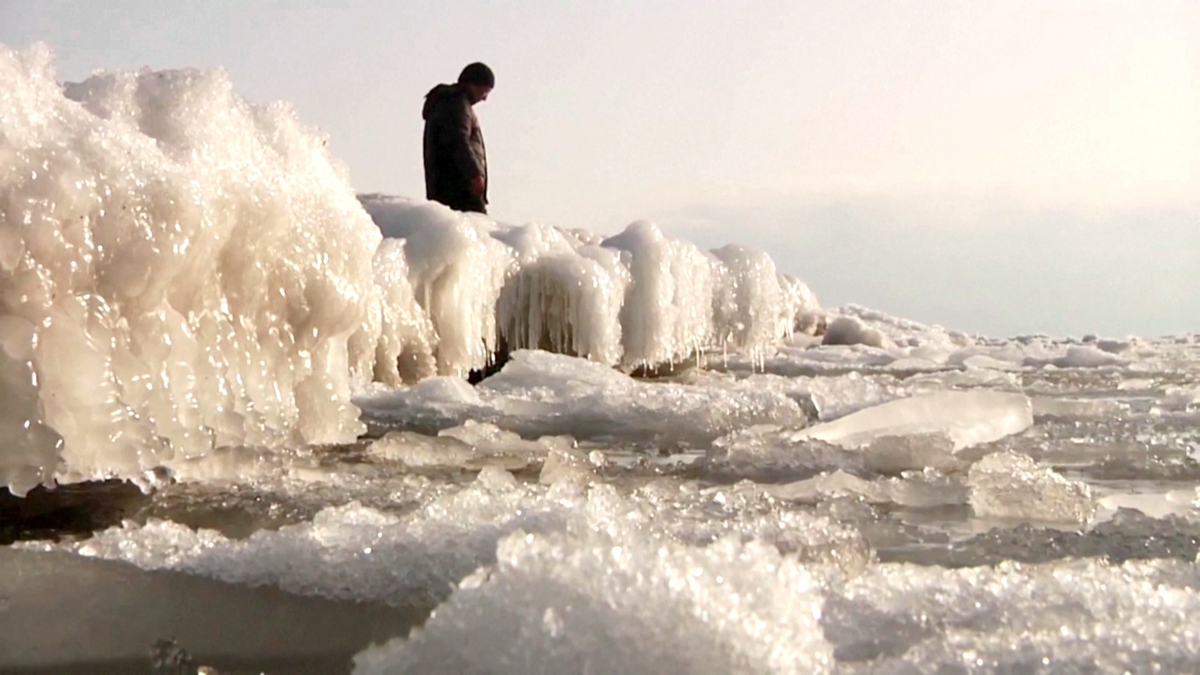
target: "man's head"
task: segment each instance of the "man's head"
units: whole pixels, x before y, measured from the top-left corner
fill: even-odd
[[[494,87],[495,81],[494,74],[490,68],[482,63],[477,62],[470,64],[465,67],[458,78],[458,82],[467,93],[469,100],[473,104],[486,100],[489,94]]]

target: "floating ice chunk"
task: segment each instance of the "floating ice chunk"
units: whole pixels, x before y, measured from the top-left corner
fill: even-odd
[[[944,432],[927,433],[879,437],[857,451],[863,455],[863,463],[866,468],[877,473],[892,474],[915,470],[934,469],[941,471],[950,471],[962,468],[962,461],[955,456],[955,441]]]
[[[1174,515],[1181,515],[1193,512],[1200,507],[1200,487],[1184,490],[1173,490],[1163,493],[1111,493],[1097,499],[1097,504],[1110,511],[1121,509],[1134,509],[1152,518],[1161,519]]]
[[[828,670],[832,655],[816,624],[822,602],[818,582],[807,568],[768,545],[725,538],[699,549],[667,541],[617,539],[601,531],[580,536],[515,534],[499,542],[496,569],[483,570],[463,581],[455,595],[409,638],[366,650],[355,658],[355,674],[406,672],[525,673],[611,672],[616,673],[810,673]]]
[[[799,475],[809,475],[829,468],[856,469],[864,467],[861,453],[848,451],[819,441],[796,441],[794,429],[783,429],[774,425],[756,425],[741,429],[715,440],[706,455],[712,470],[722,473],[732,473],[738,476],[767,481]]]
[[[968,368],[973,369],[1008,371],[1017,371],[1022,369],[1021,363],[1015,363],[1011,361],[999,359],[994,357],[982,354],[977,354],[966,357],[962,361],[962,365]]]
[[[882,348],[891,346],[890,340],[881,332],[867,326],[859,319],[849,316],[839,316],[828,324],[823,340],[824,345],[851,345],[860,344]]]
[[[1056,366],[1062,368],[1095,368],[1109,366],[1120,366],[1129,364],[1127,360],[1106,351],[1088,346],[1069,346],[1064,355],[1050,361]]]
[[[916,474],[917,478],[898,477],[866,480],[840,470],[796,482],[764,488],[781,499],[811,504],[827,499],[850,496],[874,504],[891,504],[919,508],[965,504],[968,496],[966,488],[957,482],[936,474],[932,479],[924,474]]]
[[[435,437],[407,431],[391,431],[368,446],[368,454],[377,458],[398,462],[409,467],[451,467],[465,469],[479,469],[485,467],[500,467],[512,471],[523,469],[535,462],[540,461],[553,451],[571,449],[572,439],[552,437],[527,442],[514,433],[502,431],[493,425],[468,421],[465,425],[442,430]]]
[[[539,477],[539,482],[543,485],[553,485],[562,481],[573,481],[585,486],[596,477],[595,467],[586,455],[578,450],[567,448],[560,448],[552,451],[548,454]]]
[[[1030,400],[1021,394],[984,391],[942,392],[893,401],[860,411],[834,421],[818,425],[798,432],[796,437],[820,440],[851,448],[867,446],[882,437],[936,434],[944,434],[952,440],[954,451],[1025,431],[1033,422]]]
[[[468,420],[459,426],[440,430],[437,436],[457,439],[482,451],[493,453],[524,453],[540,456],[545,455],[548,451],[561,448],[571,448],[575,446],[575,440],[568,436],[545,436],[532,441],[522,439],[518,434],[501,429],[495,425],[473,420]]]
[[[842,376],[810,378],[796,382],[807,393],[821,421],[828,422],[876,405],[908,396],[907,388],[902,385],[893,377],[887,375],[873,376],[853,372]]]
[[[1160,405],[1164,408],[1178,410],[1190,410],[1200,406],[1200,387],[1193,386],[1181,387],[1170,386],[1163,389],[1163,397]]]
[[[381,438],[371,443],[368,449],[368,454],[374,457],[399,462],[410,467],[466,467],[480,457],[472,446],[453,438],[443,438],[427,436],[410,432],[390,432]]]
[[[1093,516],[1095,505],[1091,491],[1086,483],[1072,481],[1039,464],[1027,456],[1006,451],[988,455],[971,467],[967,482],[971,489],[970,503],[977,516],[1051,522],[1087,522]]]
[[[942,371],[938,372],[918,374],[904,380],[907,388],[915,392],[927,392],[948,389],[971,388],[984,388],[1005,391],[1019,391],[1023,388],[1020,379],[1013,373],[996,370],[968,368],[967,370]]]
[[[784,345],[776,348],[774,353],[756,357],[750,355],[728,354],[710,356],[706,362],[706,368],[731,372],[763,372],[784,377],[811,377],[847,374],[865,369],[882,369],[895,362],[898,357],[883,349],[861,345],[841,346],[825,346],[818,348],[799,347]]]
[[[1129,411],[1129,403],[1108,399],[1075,399],[1040,397],[1036,396],[1031,398],[1034,417],[1099,418],[1115,417]]]

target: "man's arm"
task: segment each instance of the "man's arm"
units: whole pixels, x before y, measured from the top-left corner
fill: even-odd
[[[470,185],[477,196],[482,194],[483,178],[483,168],[472,151],[470,142],[473,125],[473,118],[469,104],[464,99],[461,104],[456,104],[451,112],[453,116],[450,132],[451,153],[460,172]]]

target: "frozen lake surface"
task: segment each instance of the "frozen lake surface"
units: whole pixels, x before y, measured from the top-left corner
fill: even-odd
[[[128,672],[145,672],[148,644],[172,636],[200,663],[237,672],[246,667],[374,672],[840,672],[1180,672],[1200,667],[1189,615],[1200,608],[1198,417],[1200,345],[1195,339],[1127,342],[1119,365],[1058,367],[1052,361],[1084,346],[1039,338],[971,348],[949,360],[1010,357],[1002,369],[929,365],[918,372],[902,359],[861,367],[862,347],[783,347],[767,360],[774,371],[814,369],[828,374],[783,376],[750,372],[731,359],[657,379],[638,379],[570,357],[521,351],[501,374],[470,388],[457,379],[375,391],[359,398],[377,436],[354,444],[268,452],[234,448],[177,467],[177,480],[133,505],[125,523],[89,536],[19,543],[6,552],[6,567],[30,568],[5,590],[10,612],[20,610],[28,630],[1,637],[11,664],[128,664]],[[837,424],[855,440],[820,432]]]

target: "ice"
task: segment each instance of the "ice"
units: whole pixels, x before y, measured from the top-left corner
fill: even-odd
[[[541,505],[536,496],[510,486],[499,486],[485,476],[483,482],[432,501],[416,513],[400,517],[352,503],[322,510],[309,522],[285,526],[276,531],[261,530],[244,539],[231,539],[211,530],[196,530],[168,521],[151,521],[142,526],[130,523],[67,547],[85,557],[122,560],[144,568],[173,570],[248,586],[273,586],[295,594],[427,609],[444,597],[444,589],[493,557],[498,536],[521,527],[535,531],[539,525],[556,518],[549,503]]]
[[[371,305],[379,310],[367,312],[363,328],[356,333],[351,342],[351,353],[358,355],[359,362],[353,365],[352,370],[364,376],[370,374],[374,381],[390,386],[415,382],[438,372],[434,349],[438,341],[429,317],[417,304],[408,275],[408,267],[403,240],[387,239],[381,241],[374,257],[375,289],[380,299]]]
[[[413,201],[377,195],[364,195],[360,201],[387,238],[403,239],[409,279],[417,302],[431,321],[436,338],[436,358],[438,373],[444,375],[463,375],[488,364],[497,350],[496,304],[507,276],[515,265],[512,249],[491,236],[492,222],[480,216],[459,213],[436,203]]]
[[[773,261],[766,253],[731,244],[712,251],[720,263],[714,298],[714,323],[716,330],[716,341],[723,349],[757,355],[783,337],[792,335],[797,312],[809,309],[803,305],[797,307],[794,299],[785,292]]]
[[[193,529],[170,521],[152,520],[141,526],[130,521],[83,541],[23,544],[26,550],[73,551],[85,557],[124,561],[149,570],[172,570],[249,586],[273,586],[300,595],[428,608],[443,598],[450,585],[495,558],[497,541],[518,529],[530,533],[605,531],[615,539],[652,548],[664,539],[699,548],[731,536],[741,541],[759,540],[807,561],[846,571],[860,570],[871,558],[859,533],[820,517],[780,508],[757,490],[703,492],[675,485],[647,485],[633,496],[606,485],[586,486],[571,475],[562,475],[548,487],[519,483],[507,472],[492,465],[479,473],[477,480],[461,488],[444,490],[418,507],[397,515],[353,503],[322,509],[311,520],[271,530],[260,530],[241,540],[207,529]]]
[[[629,282],[629,274],[614,251],[592,246],[585,248],[544,255],[523,266],[505,286],[497,309],[500,331],[509,349],[543,349],[559,353],[579,356],[612,365],[624,362],[623,334],[620,313]]]
[[[807,479],[768,488],[769,492],[777,497],[791,501],[815,504],[821,501],[846,496],[858,498],[873,504],[891,504],[920,508],[966,504],[969,492],[960,482],[935,473],[917,473],[900,477],[866,480],[844,471],[838,470]]]
[[[843,376],[800,379],[792,381],[801,383],[811,400],[821,421],[828,422],[861,410],[893,400],[906,397],[908,393],[908,388],[889,375],[873,376],[853,372]]]
[[[1096,500],[1098,507],[1114,512],[1122,509],[1133,509],[1156,519],[1162,519],[1172,515],[1186,515],[1200,508],[1200,488],[1170,490],[1164,493],[1113,493],[1104,495]]]
[[[867,326],[857,318],[848,316],[839,316],[829,323],[824,336],[823,344],[830,345],[852,345],[859,344],[882,348],[891,347],[891,343],[883,333]]]
[[[850,448],[863,447],[885,437],[943,434],[951,440],[955,451],[1024,431],[1033,424],[1031,402],[1022,394],[988,391],[946,391],[892,401],[854,413],[848,416],[803,430],[795,437],[819,440]]]
[[[710,344],[714,335],[714,278],[718,272],[718,261],[692,244],[664,236],[657,226],[647,220],[630,224],[622,233],[603,240],[603,246],[626,252],[631,281],[621,313],[622,335],[625,357],[628,362],[654,365],[685,360],[698,350]]]
[[[21,493],[37,482],[118,476],[132,478],[174,455],[195,456],[222,445],[345,441],[362,430],[349,400],[350,338],[378,306],[372,259],[381,236],[356,201],[342,168],[328,156],[325,138],[301,126],[285,105],[255,106],[238,99],[223,71],[99,73],[83,83],[61,86],[55,79],[48,49],[38,45],[21,54],[0,46],[0,77],[7,93],[0,102],[0,237],[4,251],[0,280],[0,320],[4,325],[6,437],[18,440],[0,455],[0,480]],[[12,357],[11,345],[32,327],[31,349]]]
[[[452,597],[412,638],[369,650],[356,657],[355,674],[410,672],[511,673],[617,672],[634,673],[807,673],[827,671],[831,663],[830,649],[817,628],[821,602],[818,582],[807,568],[767,545],[724,538],[703,549],[664,542],[618,540],[602,531],[578,537],[516,533],[499,542],[497,566],[466,579]]]
[[[979,337],[857,306],[820,309],[810,288],[762,252],[733,244],[706,252],[645,220],[607,234],[458,213],[427,201],[354,193],[321,135],[301,126],[286,105],[254,105],[237,98],[224,71],[101,72],[84,83],[59,85],[44,46],[19,54],[0,48],[0,430],[0,481],[14,488],[115,476],[154,490],[133,500],[108,484],[0,497],[0,536],[7,583],[0,594],[0,670],[138,668],[163,629],[182,632],[177,648],[250,659],[233,670],[292,671],[253,658],[296,657],[314,672],[344,671],[372,624],[380,641],[423,629],[359,655],[361,672],[1178,672],[1200,668],[1195,634],[1200,543],[1200,335],[1119,338]],[[183,611],[205,597],[213,602],[221,622]],[[275,645],[297,616],[296,644]]]
[[[719,491],[704,495],[653,482],[628,501],[606,485],[590,489],[577,519],[560,532],[513,532],[498,543],[495,563],[467,577],[424,626],[406,639],[366,651],[356,659],[356,672],[582,672],[586,666],[604,672],[810,672],[830,666],[828,647],[816,629],[821,603],[820,584],[826,579],[863,568],[861,539],[820,519],[774,510],[754,515],[768,505],[757,492]]]
[[[865,467],[862,453],[848,451],[822,442],[795,440],[795,430],[766,424],[747,427],[716,439],[709,450],[706,458],[713,471],[723,474],[730,474],[768,482],[800,475],[812,475],[828,468],[858,469]]]
[[[997,565],[953,570],[911,565],[881,565],[850,582],[827,600],[822,616],[823,633],[832,642],[843,673],[989,672],[1193,672],[1200,666],[1200,636],[1185,628],[1200,606],[1194,565],[1175,562],[1129,562],[1119,566],[1091,558],[1041,565],[1004,562]]]
[[[967,482],[971,489],[970,502],[976,515],[982,517],[1004,518],[1051,522],[1088,522],[1096,509],[1094,499],[1088,484],[1067,479],[1049,468],[1041,466],[1027,456],[1006,451],[988,455],[971,467]]]
[[[410,388],[358,397],[354,400],[374,423],[431,432],[460,424],[469,419],[489,423],[527,438],[566,435],[576,438],[673,443],[707,443],[738,426],[771,422],[803,425],[805,417],[800,407],[783,393],[749,387],[733,388],[638,381],[610,367],[591,361],[538,351],[518,351],[500,372],[473,387],[447,380],[427,381]]]
[[[367,454],[375,458],[399,462],[409,468],[448,467],[476,470],[491,466],[514,471],[523,469],[536,462],[540,462],[556,450],[573,448],[574,440],[567,437],[547,437],[533,441],[524,440],[514,433],[504,431],[493,425],[468,420],[463,426],[447,428],[432,436],[405,431],[392,431],[367,446]]]
[[[1125,365],[1127,361],[1109,352],[1089,346],[1069,346],[1064,355],[1051,361],[1054,365],[1063,368],[1094,368],[1108,366],[1116,366]]]
[[[1031,398],[1033,413],[1035,417],[1054,417],[1075,418],[1084,417],[1107,418],[1115,417],[1130,408],[1126,402],[1102,399],[1086,399],[1052,398],[1035,396]]]

